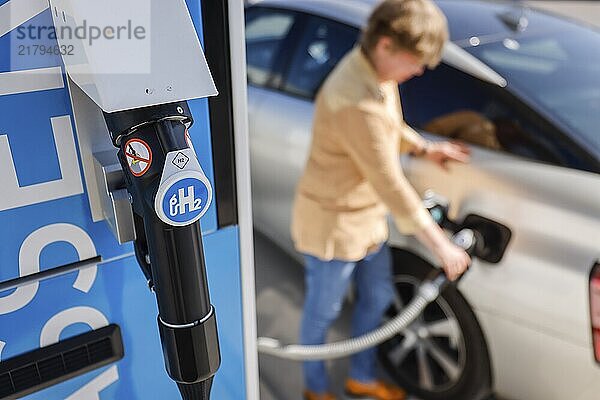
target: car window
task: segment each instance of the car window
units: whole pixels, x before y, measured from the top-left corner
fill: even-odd
[[[247,67],[248,81],[253,84],[261,86],[265,85],[268,80],[276,58],[282,43],[290,31],[295,21],[295,14],[290,12],[267,9],[256,8],[247,10],[246,17],[246,26],[245,31],[246,39]]]
[[[549,123],[538,116],[504,89],[483,82],[449,66],[443,64],[432,71],[428,71],[421,77],[413,79],[401,85],[401,95],[405,120],[412,126],[447,138],[460,140],[493,150],[506,152],[531,159],[561,165],[570,165],[570,159],[575,156],[569,153],[568,147]]]
[[[510,78],[511,87],[519,91],[529,98],[531,102],[557,119],[576,135],[590,148],[598,154],[600,150],[600,136],[598,132],[600,109],[600,32],[588,30],[574,26],[568,25],[559,31],[540,35],[532,33],[515,38],[487,44],[468,50],[500,74]]]
[[[326,19],[315,17],[310,17],[300,43],[293,56],[283,88],[288,93],[308,98],[313,98],[325,78],[337,63],[353,46],[358,38],[358,29]]]

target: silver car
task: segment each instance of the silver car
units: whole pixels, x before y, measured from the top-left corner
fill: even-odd
[[[449,199],[453,218],[486,231],[491,247],[486,257],[477,260],[457,288],[447,290],[407,332],[380,346],[381,364],[398,383],[422,399],[480,399],[492,391],[504,398],[526,400],[597,400],[600,396],[600,214],[600,33],[548,14],[501,3],[456,0],[437,2],[449,20],[451,42],[445,48],[442,65],[400,86],[405,119],[431,140],[454,138],[470,143],[473,161],[468,165],[452,165],[449,173],[426,161],[405,156],[400,160],[409,179],[420,192],[431,189]],[[314,97],[325,77],[355,42],[375,2],[366,0],[254,1],[246,7],[246,22],[253,199],[255,227],[294,256],[289,229],[294,190],[305,163],[310,142]],[[398,309],[412,297],[416,286],[434,266],[436,261],[411,238],[402,237],[391,224],[390,244],[393,248]]]

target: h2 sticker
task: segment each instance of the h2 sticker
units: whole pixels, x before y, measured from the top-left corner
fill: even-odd
[[[210,183],[204,174],[192,149],[184,149],[179,151],[174,151],[167,154],[165,165],[155,200],[155,210],[159,218],[167,224],[174,226],[186,226],[198,221],[207,211],[212,200],[212,189]]]

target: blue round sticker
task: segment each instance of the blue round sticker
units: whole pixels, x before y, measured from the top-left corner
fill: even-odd
[[[188,177],[174,182],[167,190],[163,198],[161,207],[165,217],[170,221],[177,224],[183,224],[192,223],[209,206],[209,189],[205,183],[200,179]]]

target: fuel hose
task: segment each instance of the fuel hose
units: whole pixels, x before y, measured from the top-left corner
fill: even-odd
[[[361,336],[336,342],[317,345],[283,345],[278,339],[263,337],[258,338],[258,349],[260,353],[291,360],[302,361],[327,360],[346,357],[376,346],[390,339],[406,329],[420,316],[429,304],[436,300],[444,289],[450,282],[441,270],[436,270],[432,276],[426,279],[418,288],[415,296],[398,315],[377,329]],[[477,232],[470,229],[464,229],[453,236],[453,242],[472,254],[473,250],[481,244],[482,238]]]

